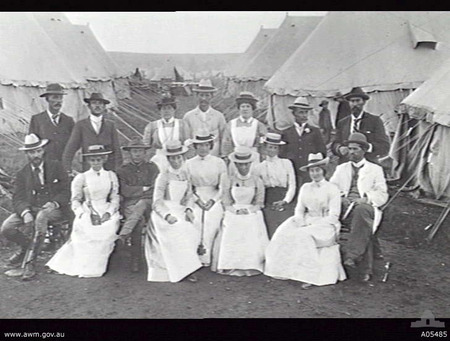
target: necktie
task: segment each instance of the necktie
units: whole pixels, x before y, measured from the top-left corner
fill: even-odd
[[[361,120],[361,118],[354,118],[353,123],[353,133],[358,132],[359,132],[359,123]]]
[[[52,114],[52,120],[54,124],[54,125],[58,125],[58,120],[59,114]]]
[[[36,184],[42,185],[39,175],[40,173],[40,168],[36,167],[33,169],[33,173],[36,181],[38,183]]]
[[[359,172],[362,167],[363,166],[358,167],[352,164],[353,174],[353,178],[354,176],[355,181],[357,181],[359,176]]]
[[[100,128],[100,123],[102,122],[92,121],[93,124],[95,129],[93,130],[95,130],[97,134],[99,134]]]

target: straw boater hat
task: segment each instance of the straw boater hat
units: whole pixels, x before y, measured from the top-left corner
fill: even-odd
[[[370,97],[359,87],[354,87],[349,93],[345,95],[345,99],[348,100],[351,98],[359,97],[365,100],[368,100]]]
[[[20,148],[19,149],[19,150],[26,151],[37,149],[45,145],[50,141],[47,139],[43,139],[41,140],[37,135],[33,134],[30,134],[25,136],[24,142],[24,146]]]
[[[197,132],[195,136],[195,137],[189,142],[198,144],[201,143],[205,143],[214,141],[215,137],[214,135],[205,130],[201,130]]]
[[[308,101],[305,97],[297,97],[292,105],[288,106],[289,109],[299,108],[307,110],[309,110],[313,109],[312,105],[311,107]]]
[[[169,140],[165,145],[163,149],[163,152],[165,156],[172,156],[184,154],[189,150],[186,146],[182,145],[180,141],[176,140]]]
[[[40,97],[45,97],[49,95],[66,95],[66,92],[65,94],[64,89],[60,84],[56,83],[52,83],[47,86],[46,90],[42,95],[41,93]]]
[[[90,97],[88,98],[84,98],[84,102],[89,104],[92,100],[97,100],[102,101],[106,104],[109,104],[110,102],[109,100],[105,99],[102,93],[92,93]]]
[[[268,133],[263,137],[262,138],[262,143],[265,143],[275,145],[285,145],[286,143],[286,142],[281,140],[281,135],[276,133]]]
[[[347,145],[351,143],[356,143],[367,149],[371,148],[370,147],[370,144],[368,143],[367,138],[364,134],[360,133],[354,133],[349,136],[348,140],[346,140],[344,144]]]
[[[315,167],[327,165],[329,162],[329,157],[324,158],[321,152],[318,153],[314,154],[315,153],[310,153],[308,156],[308,164],[300,168],[301,171],[305,171],[312,167]]]
[[[211,80],[207,79],[201,79],[197,87],[191,90],[194,92],[214,92],[218,90],[218,89],[212,86]]]
[[[231,162],[240,163],[247,163],[255,161],[255,156],[250,148],[243,146],[237,146],[233,152],[228,157]]]
[[[159,111],[163,107],[161,106],[170,105],[175,108],[176,108],[176,99],[173,97],[162,97],[161,100],[156,103]]]
[[[110,154],[113,152],[109,150],[102,145],[89,145],[87,151],[81,154],[85,157],[88,156],[97,156]]]
[[[254,105],[258,102],[258,101],[257,97],[256,99],[253,93],[246,91],[242,91],[236,99],[237,104],[239,105],[242,103],[250,103]]]
[[[132,149],[150,149],[151,147],[151,146],[144,144],[142,138],[138,136],[134,136],[129,142],[127,146],[125,146],[121,147],[122,150],[129,151]]]

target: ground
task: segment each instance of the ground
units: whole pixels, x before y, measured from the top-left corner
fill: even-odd
[[[0,318],[327,318],[359,318],[363,317],[378,318],[419,318],[425,310],[430,310],[438,317],[450,317],[450,293],[448,289],[450,278],[450,254],[448,246],[448,220],[430,244],[423,241],[427,233],[423,227],[435,221],[442,208],[415,203],[411,198],[404,196],[398,198],[379,232],[385,260],[376,262],[374,281],[367,283],[360,282],[357,271],[348,273],[349,279],[334,285],[301,290],[299,282],[276,280],[262,275],[245,278],[219,275],[204,267],[198,273],[199,282],[195,283],[184,281],[175,284],[147,282],[145,270],[135,275],[128,272],[128,250],[118,246],[111,258],[109,269],[104,277],[89,279],[72,278],[68,276],[47,273],[44,264],[51,254],[46,252],[39,258],[38,265],[39,274],[34,281],[26,282],[0,275],[0,291],[2,295]],[[3,247],[0,251],[2,270],[6,270],[5,262],[12,252],[11,248]],[[392,267],[387,282],[382,282],[385,261],[392,262]]]

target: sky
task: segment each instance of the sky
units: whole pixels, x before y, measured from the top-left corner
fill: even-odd
[[[88,24],[106,51],[113,51],[153,53],[242,53],[252,41],[262,25],[266,28],[278,28],[287,14],[296,16],[303,15],[325,15],[326,12],[269,11],[237,12],[208,12],[203,12],[65,12],[72,24]]]

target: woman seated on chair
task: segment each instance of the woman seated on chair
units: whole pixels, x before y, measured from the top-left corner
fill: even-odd
[[[90,166],[89,170],[76,176],[71,185],[71,196],[72,209],[75,214],[72,232],[69,240],[56,253],[47,264],[52,270],[62,274],[81,277],[101,277],[106,271],[109,257],[115,245],[116,235],[120,223],[118,185],[118,178],[114,172],[103,170],[103,164],[107,161],[108,155],[113,152],[107,150],[101,145],[93,145],[83,154]]]
[[[194,200],[191,182],[185,165],[184,154],[189,150],[178,141],[168,141],[165,145],[163,150],[170,166],[156,178],[153,200],[153,211],[147,227],[147,234],[145,242],[145,256],[148,268],[148,281],[159,282],[178,282],[202,267],[197,251],[200,238],[200,229],[195,227],[193,211]],[[191,276],[187,279],[195,283],[197,277]]]
[[[325,179],[325,165],[329,162],[328,158],[324,159],[321,153],[309,154],[307,165],[301,168],[302,171],[308,171],[313,182],[305,183],[300,189],[294,216],[285,221],[276,231],[266,251],[265,275],[281,279],[289,279],[304,282],[301,287],[306,289],[312,285],[323,285],[334,284],[339,280],[344,280],[346,276],[342,264],[337,240],[340,227],[339,216],[341,208],[341,201],[339,189]]]
[[[250,276],[262,273],[264,264],[264,252],[269,242],[266,227],[261,209],[264,205],[264,186],[261,179],[251,172],[251,164],[256,158],[249,147],[236,147],[235,152],[229,155],[230,162],[234,163],[237,170],[224,185],[222,201],[225,211],[223,223],[218,235],[213,252],[213,261],[212,270],[222,274],[241,276]]]

